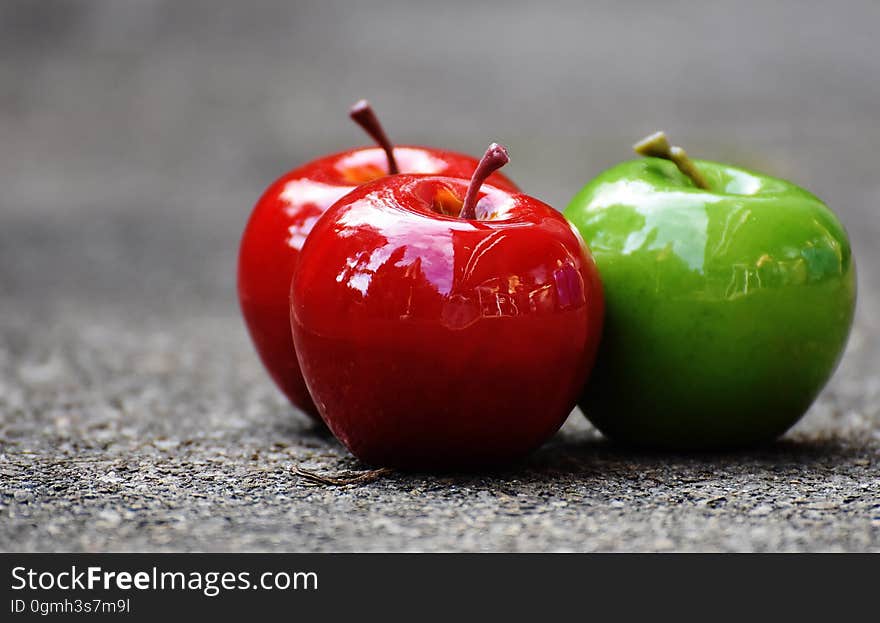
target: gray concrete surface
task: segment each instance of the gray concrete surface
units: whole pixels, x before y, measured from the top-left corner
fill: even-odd
[[[722,550],[727,551],[880,550],[880,309],[878,273],[880,102],[880,4],[635,2],[466,3],[462,0],[417,7],[405,2],[349,3],[5,2],[0,5],[0,491],[0,551],[221,550],[442,550]],[[692,455],[634,453],[609,446],[575,413],[558,436],[525,462],[497,474],[392,475],[359,487],[314,486],[293,474],[295,465],[323,473],[361,468],[342,448],[286,405],[260,368],[240,321],[233,292],[237,239],[256,195],[277,174],[315,155],[364,141],[343,115],[349,103],[362,96],[372,98],[394,139],[479,153],[490,140],[508,142],[513,159],[508,172],[530,192],[560,207],[592,174],[628,155],[631,141],[660,126],[693,154],[753,166],[800,182],[830,202],[851,231],[860,272],[860,298],[855,329],[843,365],[808,416],[777,445],[741,453]]]

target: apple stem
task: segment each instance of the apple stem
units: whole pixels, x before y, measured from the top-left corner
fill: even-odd
[[[682,173],[686,176],[699,188],[708,190],[710,187],[707,181],[683,148],[670,145],[664,132],[659,131],[641,140],[633,146],[634,151],[641,156],[662,158],[672,161]]]
[[[474,172],[470,181],[459,216],[463,219],[475,219],[479,191],[486,179],[495,171],[509,162],[509,155],[505,147],[496,143],[491,143],[484,154]]]
[[[350,118],[363,128],[385,152],[387,159],[389,174],[396,174],[400,172],[393,152],[393,145],[389,140],[371,106],[367,100],[363,99],[354,104],[350,110]]]

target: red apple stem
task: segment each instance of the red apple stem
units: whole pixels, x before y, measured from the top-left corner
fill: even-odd
[[[350,110],[350,118],[363,128],[385,152],[387,159],[389,174],[396,174],[400,172],[393,152],[393,145],[386,135],[382,126],[368,101],[363,99],[354,104]]]
[[[478,200],[479,191],[486,179],[495,171],[509,162],[509,155],[505,147],[496,143],[491,143],[483,156],[473,174],[469,184],[459,216],[463,219],[476,219],[476,207]]]
[[[711,189],[705,178],[695,164],[689,157],[683,148],[670,145],[664,132],[659,131],[641,140],[633,146],[634,151],[640,155],[648,157],[657,157],[672,161],[682,173],[690,179],[696,187],[703,189]]]

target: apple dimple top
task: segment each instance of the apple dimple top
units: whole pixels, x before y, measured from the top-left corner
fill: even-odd
[[[361,184],[387,176],[387,159],[383,150],[375,147],[353,149],[329,155],[309,163],[284,175],[268,189],[266,195],[276,195],[281,204],[280,208],[287,219],[287,245],[296,250],[301,250],[305,241],[318,219],[328,207]],[[417,147],[395,147],[394,152],[402,173],[433,174],[460,176],[470,176],[477,164],[476,158],[454,152]],[[495,172],[489,178],[491,184],[506,190],[518,190],[517,186],[502,174]]]
[[[295,287],[316,297],[312,283],[335,284],[336,292],[328,297],[328,305],[343,305],[390,318],[439,316],[449,329],[465,329],[481,319],[556,313],[567,310],[580,314],[599,288],[582,274],[588,261],[582,240],[558,211],[536,199],[485,184],[481,189],[482,196],[477,205],[477,219],[459,219],[455,214],[467,187],[467,180],[438,176],[400,175],[359,187],[328,211],[303,249],[303,259],[294,279]],[[382,287],[390,280],[399,280],[402,287]],[[444,212],[443,200],[452,203],[451,213]],[[312,325],[321,326],[321,320],[312,318]],[[295,304],[296,313],[306,313]],[[332,231],[332,244],[327,242]]]
[[[645,158],[622,163],[600,174],[575,197],[573,204],[580,202],[586,207],[579,213],[565,212],[588,233],[593,255],[619,258],[639,256],[649,265],[679,263],[680,283],[689,282],[691,295],[714,299],[744,296],[764,288],[811,283],[842,275],[851,270],[851,251],[841,222],[816,196],[787,181],[712,162],[696,161],[713,190],[699,189],[670,162],[655,158]]]
[[[322,157],[292,171],[284,176],[287,179],[302,179],[334,186],[347,186],[353,188],[359,185],[388,175],[388,166],[386,154],[381,148],[372,146],[354,148]],[[456,152],[420,146],[394,146],[394,153],[401,173],[449,175],[469,178],[479,161],[474,157]],[[496,172],[489,179],[496,186],[510,190],[518,190],[517,186],[503,174]]]

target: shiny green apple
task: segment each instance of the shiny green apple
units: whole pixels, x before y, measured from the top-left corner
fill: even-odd
[[[564,212],[590,246],[603,281],[606,299],[605,328],[596,366],[579,404],[590,421],[612,440],[648,446],[691,448],[738,446],[772,440],[793,425],[807,410],[833,372],[843,352],[852,323],[856,294],[855,268],[847,234],[835,214],[817,197],[790,182],[715,162],[688,160],[682,149],[668,153],[643,147],[639,152],[662,154],[622,163],[600,174],[576,195]]]

